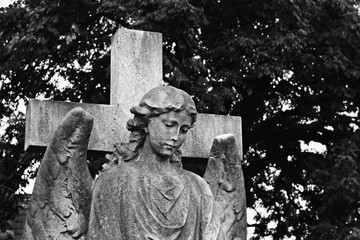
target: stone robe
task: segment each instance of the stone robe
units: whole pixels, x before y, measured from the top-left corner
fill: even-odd
[[[202,178],[173,164],[173,170],[167,173],[160,173],[154,170],[145,161],[141,160],[130,162],[124,162],[100,174],[94,186],[89,228],[88,239],[93,240],[187,240],[216,239],[220,225],[218,216],[215,212],[214,200],[210,188]]]

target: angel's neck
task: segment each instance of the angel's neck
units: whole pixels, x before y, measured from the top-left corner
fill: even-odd
[[[156,153],[150,145],[149,141],[145,140],[142,150],[142,157],[143,159],[151,169],[157,172],[167,172],[171,170],[172,166],[170,162],[170,157],[166,156],[162,156]]]

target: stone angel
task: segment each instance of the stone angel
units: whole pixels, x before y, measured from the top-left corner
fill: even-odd
[[[244,183],[239,154],[234,136],[229,134],[217,137],[214,141],[204,178],[182,168],[180,146],[184,143],[187,133],[196,122],[197,112],[192,98],[182,90],[167,85],[153,89],[146,93],[138,105],[131,108],[134,117],[127,122],[127,127],[130,132],[129,142],[121,144],[116,150],[110,163],[106,165],[95,181],[91,177],[88,170],[86,153],[93,122],[92,116],[80,108],[76,108],[69,112],[60,125],[46,151],[38,173],[23,236],[23,240],[46,239],[132,240],[212,240],[246,240],[246,204]]]

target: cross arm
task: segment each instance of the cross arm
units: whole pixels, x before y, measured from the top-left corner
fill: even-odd
[[[127,141],[129,133],[126,128],[126,122],[130,113],[124,113],[121,108],[115,105],[106,105],[77,103],[50,101],[31,100],[27,106],[26,121],[25,144],[25,149],[31,151],[35,149],[46,147],[60,122],[70,110],[76,107],[81,107],[94,116],[94,126],[90,138],[88,150],[93,151],[97,151],[110,152],[114,151],[114,143],[122,141]],[[241,148],[241,117],[236,117],[207,114],[199,114],[195,127],[189,131],[187,138],[181,149],[184,157],[204,158],[208,158],[213,139],[218,135],[226,133],[233,133],[237,139],[240,150]]]
[[[114,105],[89,104],[85,103],[78,103],[54,101],[44,101],[31,99],[27,105],[26,114],[25,148],[25,150],[34,151],[35,149],[44,148],[49,144],[51,138],[61,121],[70,110],[76,107],[80,107],[94,116],[95,120],[90,139],[88,150],[93,151],[101,151],[110,152],[114,150],[113,143],[121,141],[120,136],[122,136],[128,132],[123,125],[126,123],[125,115],[120,108]]]

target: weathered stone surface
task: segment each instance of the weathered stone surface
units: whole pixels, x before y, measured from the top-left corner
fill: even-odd
[[[135,117],[126,123],[128,127],[134,134],[133,142],[125,143],[119,151],[119,162],[101,173],[94,186],[88,237],[89,240],[105,240],[115,238],[121,240],[135,239],[140,240],[158,240],[162,239],[181,240],[194,240],[201,239],[214,240],[218,239],[220,224],[214,199],[207,183],[200,177],[181,168],[177,153],[185,138],[188,130],[196,119],[196,111],[194,102],[188,94],[181,90],[168,86],[155,88],[146,93],[139,103],[130,110]]]
[[[194,126],[194,128],[189,131],[187,138],[181,150],[184,153],[183,156],[188,157],[199,157],[208,158],[210,153],[211,146],[213,141],[216,136],[228,133],[232,133],[235,137],[240,156],[243,156],[242,149],[242,138],[241,119],[240,117],[220,115],[210,114],[198,114],[198,119]]]
[[[160,33],[132,30],[120,28],[112,38],[111,59],[111,78],[110,105],[85,104],[75,103],[31,100],[27,108],[27,119],[26,130],[25,149],[32,149],[38,147],[46,147],[60,122],[69,111],[75,107],[81,107],[92,114],[95,119],[94,128],[90,139],[89,150],[98,151],[114,151],[114,143],[127,139],[128,133],[125,127],[126,121],[131,118],[130,108],[140,100],[144,93],[157,86],[162,85],[162,36]]]
[[[93,123],[93,119],[91,115],[80,108],[75,108],[69,112],[61,123],[50,143],[47,149],[38,172],[27,217],[25,224],[25,229],[22,240],[57,239],[61,240],[72,239],[77,239],[84,240],[88,229],[92,186],[93,181],[87,166],[87,147]]]
[[[120,28],[112,38],[111,51],[111,80],[110,105],[120,105],[129,119],[132,116],[129,111],[132,106],[139,102],[144,93],[155,87],[162,85],[162,34],[154,32],[131,30],[123,28]]]
[[[242,168],[241,165],[241,156],[237,147],[234,135],[229,134],[219,136],[214,139],[208,164],[204,177],[204,178],[210,186],[221,215],[221,227],[219,237],[219,239],[225,239],[246,240],[247,232],[246,203],[245,186]]]
[[[70,110],[76,107],[80,107],[94,116],[94,126],[91,135],[88,149],[94,151],[114,151],[114,143],[127,139],[128,134],[129,134],[125,127],[126,120],[128,120],[120,108],[110,105],[76,103],[52,101],[29,100],[30,101],[27,107],[26,118],[25,149],[31,148],[46,147],[50,142],[51,138],[55,132],[61,121]],[[121,136],[125,137],[124,139],[120,139]]]
[[[27,107],[25,142],[25,149],[32,148],[46,147],[49,143],[52,136],[61,120],[72,108],[81,107],[94,116],[94,127],[90,139],[89,150],[94,151],[105,151],[110,152],[114,151],[114,143],[127,140],[129,132],[126,128],[126,122],[129,118],[125,115],[121,109],[111,105],[89,104],[64,102],[31,100],[30,101]],[[242,136],[241,131],[241,118],[237,117],[208,114],[199,114],[198,119],[193,129],[189,131],[187,138],[181,149],[184,157],[206,158],[209,156],[212,140],[218,135],[232,132],[236,137],[239,149],[241,149]]]
[[[136,240],[159,239],[188,240],[209,239],[216,239],[217,230],[220,222],[211,219],[217,216],[210,189],[202,178],[196,175],[179,168],[165,169],[157,171],[152,167],[147,156],[143,156],[138,162],[125,162],[101,174],[94,187],[94,191],[91,217],[89,227],[89,240],[104,240],[113,239],[112,236],[117,236],[117,240],[125,240],[132,239]]]

